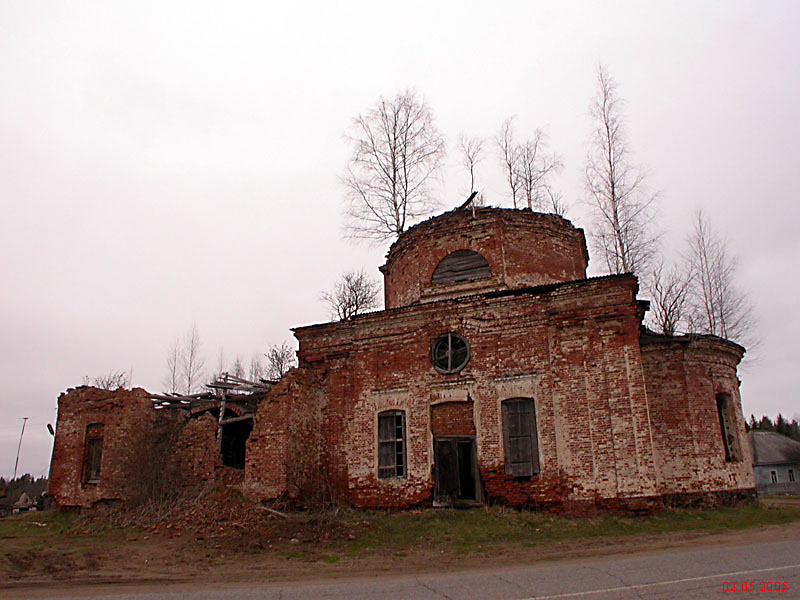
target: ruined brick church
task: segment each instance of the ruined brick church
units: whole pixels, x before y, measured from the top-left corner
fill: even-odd
[[[254,500],[289,498],[301,503],[317,498],[363,507],[448,506],[493,503],[578,511],[597,507],[635,511],[702,501],[726,502],[754,498],[755,488],[742,415],[737,368],[745,350],[735,343],[712,336],[661,336],[641,326],[648,302],[637,298],[638,282],[633,274],[586,278],[588,255],[583,231],[559,216],[512,209],[453,210],[418,224],[399,236],[383,264],[385,309],[341,321],[296,328],[298,365],[277,382],[222,381],[210,385],[207,393],[184,397],[155,395],[141,389],[108,391],[82,386],[61,394],[49,491],[61,507],[85,507],[129,500],[147,470],[168,468],[180,485],[216,482],[236,486]],[[153,461],[153,446],[165,460]]]

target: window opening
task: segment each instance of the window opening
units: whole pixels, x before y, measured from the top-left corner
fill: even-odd
[[[243,469],[245,465],[246,451],[246,444],[253,427],[253,422],[250,418],[232,423],[222,425],[221,453],[223,465],[239,469]]]
[[[772,470],[771,472],[770,470],[771,483],[776,483],[778,482],[777,473],[776,471]]]
[[[442,259],[434,270],[431,281],[432,284],[453,283],[478,279],[486,278],[491,276],[491,269],[483,256],[472,250],[462,249],[453,252]]]
[[[98,481],[100,477],[102,457],[103,436],[104,428],[103,424],[90,424],[86,430],[86,438],[84,455],[83,476],[84,483],[94,483]]]
[[[505,472],[516,478],[528,478],[538,474],[540,470],[534,400],[527,398],[505,400],[502,405],[503,430],[505,458]]]
[[[470,357],[470,353],[469,346],[465,338],[454,333],[448,333],[437,338],[432,346],[431,355],[431,360],[433,365],[436,370],[443,374],[456,373],[465,367]]]
[[[716,400],[721,435],[725,456],[726,462],[732,462],[741,460],[738,450],[735,434],[735,423],[732,411],[733,410],[730,395],[725,393],[717,395]]]
[[[387,411],[378,414],[378,478],[405,477],[405,472],[404,411]]]
[[[795,476],[794,471],[793,469],[789,469],[788,472],[788,478],[789,482],[795,482]]]

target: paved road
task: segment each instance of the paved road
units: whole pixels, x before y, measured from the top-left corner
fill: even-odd
[[[179,589],[157,588],[144,592],[97,595],[97,589],[90,596],[96,599],[121,600],[201,600],[305,600],[310,599],[343,600],[375,599],[386,600],[453,600],[476,599],[499,600],[583,600],[761,598],[800,599],[800,540],[683,551],[667,551],[633,557],[580,559],[549,565],[463,572],[341,581],[282,584],[254,584],[222,588],[194,586]],[[755,591],[741,592],[742,582],[754,582]],[[761,582],[773,582],[771,590],[760,592]],[[724,591],[724,582],[735,582],[735,590]],[[52,596],[62,600],[85,596]]]

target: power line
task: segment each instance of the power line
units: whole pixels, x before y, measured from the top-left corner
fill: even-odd
[[[18,446],[16,457],[13,479],[16,479],[20,452],[22,440],[24,433],[26,423],[29,418],[27,417],[23,417],[23,423]]]

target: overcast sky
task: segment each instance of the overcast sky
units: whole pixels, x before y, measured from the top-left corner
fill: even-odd
[[[45,425],[54,421],[57,395],[83,379],[121,369],[132,370],[134,385],[161,392],[169,343],[196,323],[209,367],[238,356],[245,362],[274,342],[293,341],[289,327],[328,320],[319,296],[343,271],[363,268],[377,279],[387,247],[352,243],[342,236],[342,188],[338,181],[349,152],[343,136],[353,118],[383,97],[411,87],[427,100],[450,149],[447,168],[436,190],[443,211],[463,202],[468,180],[456,161],[455,142],[460,132],[493,138],[505,117],[516,114],[521,136],[543,126],[565,167],[553,182],[569,204],[568,217],[589,231],[583,179],[597,64],[603,62],[618,83],[634,162],[647,166],[649,188],[658,192],[664,256],[675,257],[682,249],[694,212],[701,207],[739,257],[738,282],[754,303],[761,343],[756,359],[741,372],[744,413],[800,415],[797,401],[800,327],[798,312],[798,191],[800,187],[800,2],[459,2],[286,2],[278,8],[262,2],[0,2],[0,475],[11,476],[23,416],[30,417],[21,450],[20,473],[47,474],[51,444]],[[509,206],[493,146],[478,170],[478,185],[489,204]]]

